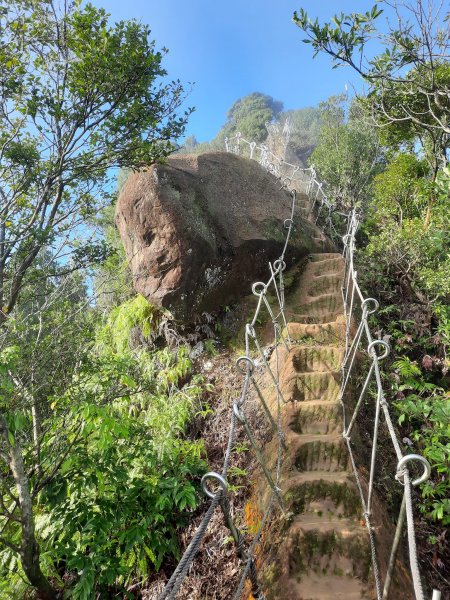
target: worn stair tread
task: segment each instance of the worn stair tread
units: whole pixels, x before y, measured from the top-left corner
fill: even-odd
[[[298,372],[288,367],[281,371],[285,377],[281,385],[283,395],[285,402],[304,403],[321,400],[325,402],[332,403],[338,401],[340,390],[341,372],[337,370],[333,371],[322,370]]]
[[[294,314],[289,317],[289,321],[294,321],[301,324],[317,324],[317,325],[334,323],[343,312],[337,310],[331,312],[320,315],[300,314]],[[342,320],[344,320],[344,316],[342,314]]]
[[[301,578],[301,582],[291,579],[289,582],[289,598],[296,598],[296,600],[371,600],[373,596],[367,594],[365,585],[357,578],[350,575],[322,575],[314,573],[310,573]]]
[[[288,432],[288,435],[293,437],[295,439],[295,443],[299,446],[316,442],[329,443],[329,444],[338,443],[342,443],[343,436],[335,433],[333,434],[303,434],[292,432]]]
[[[305,483],[321,481],[345,485],[349,482],[354,482],[354,475],[349,471],[334,472],[324,471],[304,471],[306,472],[292,474],[286,479],[284,483],[286,491],[291,488]]]
[[[345,324],[342,320],[340,321],[337,320],[327,324],[305,324],[290,322],[287,325],[287,330],[291,339],[295,341],[301,341],[302,338],[311,338],[321,343],[336,344],[342,344],[345,339]]]
[[[338,258],[342,260],[343,260],[343,258],[342,254],[338,253],[313,253],[309,255],[312,262],[323,262],[326,260],[334,259]]]
[[[298,405],[299,409],[303,411],[303,410],[307,411],[309,407],[313,408],[319,406],[330,408],[336,407],[340,407],[341,403],[338,401],[316,400],[309,400],[305,401],[301,401]]]
[[[331,531],[342,537],[347,537],[355,535],[361,535],[365,537],[367,534],[367,529],[364,522],[356,518],[343,517],[339,518],[337,514],[324,513],[320,515],[316,512],[309,511],[296,515],[289,530],[291,531],[298,530],[303,532],[312,531],[317,531],[320,533],[328,533]]]

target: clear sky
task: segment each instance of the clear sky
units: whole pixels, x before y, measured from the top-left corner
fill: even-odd
[[[224,123],[227,111],[236,99],[255,91],[266,93],[283,102],[286,109],[312,106],[332,95],[344,92],[346,82],[359,88],[361,84],[357,76],[348,68],[331,69],[331,61],[322,55],[313,60],[311,46],[302,43],[303,33],[292,21],[292,13],[301,6],[313,16],[325,21],[340,10],[361,12],[369,9],[374,3],[366,0],[347,0],[338,2],[329,0],[230,0],[223,2],[213,0],[94,0],[95,5],[104,7],[112,16],[112,20],[135,18],[149,25],[158,48],[165,46],[170,50],[163,63],[172,78],[178,78],[184,83],[192,82],[194,85],[187,104],[196,108],[187,128],[187,134],[195,134],[199,141],[211,140]]]

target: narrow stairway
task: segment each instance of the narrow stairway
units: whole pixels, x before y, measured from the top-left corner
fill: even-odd
[[[280,384],[285,403],[283,407],[283,430],[286,436],[287,450],[282,475],[281,486],[285,495],[288,524],[283,530],[276,560],[277,573],[273,573],[270,598],[284,600],[373,599],[370,571],[371,560],[369,540],[361,514],[360,500],[352,472],[347,449],[342,436],[342,409],[338,398],[341,375],[340,369],[344,352],[345,325],[341,292],[344,264],[340,253],[312,254],[288,303],[289,333],[293,342],[291,350],[279,346]]]

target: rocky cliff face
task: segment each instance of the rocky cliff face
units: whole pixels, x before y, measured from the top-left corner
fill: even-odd
[[[119,197],[116,212],[116,221],[124,245],[131,270],[135,289],[152,303],[168,308],[180,319],[189,320],[204,311],[214,312],[250,291],[250,284],[259,278],[267,275],[267,262],[278,258],[284,242],[283,221],[289,216],[291,200],[290,195],[280,188],[278,181],[262,169],[256,162],[230,154],[219,152],[197,155],[179,155],[170,157],[165,165],[154,165],[129,177]],[[286,256],[288,266],[310,252],[324,249],[327,243],[321,231],[308,221],[297,218]]]

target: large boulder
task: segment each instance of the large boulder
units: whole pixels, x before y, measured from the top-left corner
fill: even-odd
[[[268,261],[273,261],[280,255],[285,239],[284,221],[290,216],[291,198],[274,177],[263,170],[256,162],[227,153],[217,152],[198,155],[178,155],[170,157],[164,165],[157,164],[130,176],[121,191],[116,208],[116,221],[124,245],[132,275],[135,289],[152,303],[170,309],[177,318],[190,320],[203,312],[215,312],[249,292],[251,283],[269,278]],[[295,228],[289,242],[286,258],[288,266],[310,252],[319,251],[323,248],[320,231],[308,221],[297,214]]]

